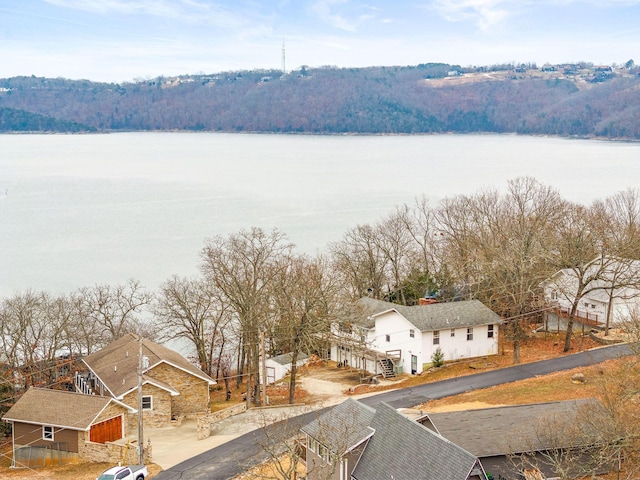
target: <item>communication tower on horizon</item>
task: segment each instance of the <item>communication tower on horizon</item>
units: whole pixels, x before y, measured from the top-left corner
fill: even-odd
[[[285,42],[283,38],[282,47],[282,74],[285,75],[286,75],[285,50]]]

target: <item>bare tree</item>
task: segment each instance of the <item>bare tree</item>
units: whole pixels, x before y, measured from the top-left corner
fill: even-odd
[[[241,332],[241,346],[246,356],[246,360],[249,370],[247,377],[247,403],[253,398],[256,405],[260,405],[259,352],[259,330],[265,326],[272,314],[270,294],[272,285],[279,274],[281,259],[289,255],[293,247],[286,239],[285,235],[274,229],[269,235],[261,229],[255,227],[248,231],[244,230],[225,238],[219,236],[208,240],[201,252],[202,263],[201,268],[204,275],[220,293],[222,301],[227,304],[232,314],[236,316]]]
[[[389,292],[389,279],[387,275],[387,258],[377,243],[375,226],[367,225],[360,225],[346,232],[341,241],[331,244],[329,248],[333,261],[333,268],[342,275],[354,299],[367,295],[377,299],[383,299]]]
[[[87,320],[100,330],[103,340],[107,343],[120,337],[127,333],[134,332],[140,329],[139,315],[142,311],[151,301],[151,295],[145,291],[138,281],[130,280],[126,284],[113,286],[107,285],[97,285],[93,287],[86,287],[79,290],[78,294],[82,303],[82,312],[87,316]]]
[[[301,353],[311,353],[326,346],[331,324],[339,318],[339,303],[340,286],[329,270],[326,260],[321,257],[314,259],[301,255],[291,258],[274,285],[273,295],[277,322],[276,326],[281,347],[285,353],[291,353],[291,367],[289,391],[289,403],[294,403],[298,358]]]
[[[168,340],[180,338],[187,340],[193,345],[201,369],[211,376],[219,354],[218,349],[223,346],[220,340],[223,330],[230,321],[230,316],[226,305],[220,301],[218,296],[210,284],[203,279],[187,279],[174,276],[160,286],[160,291],[155,300],[153,307],[160,340]]]

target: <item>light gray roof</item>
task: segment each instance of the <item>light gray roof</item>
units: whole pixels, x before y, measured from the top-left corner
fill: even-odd
[[[442,436],[459,445],[480,458],[507,454],[538,451],[550,448],[569,447],[574,445],[550,445],[552,439],[545,435],[549,428],[558,429],[564,422],[575,424],[574,419],[586,405],[592,408],[603,408],[595,399],[584,399],[567,401],[498,407],[484,409],[435,413],[428,413],[427,417]],[[566,437],[571,440],[571,434]]]
[[[465,480],[479,461],[476,457],[464,449],[418,423],[407,418],[385,403],[380,403],[370,425],[376,431],[369,441],[352,474],[352,478],[359,480],[388,480],[392,478],[396,480]]]
[[[84,363],[93,371],[109,390],[115,398],[119,398],[136,387],[138,382],[137,370],[139,361],[138,356],[139,349],[138,342],[138,337],[132,334],[128,334],[111,343],[99,351],[83,359]],[[144,372],[153,378],[153,368],[157,365],[164,363],[171,365],[199,378],[206,381],[210,384],[215,384],[215,381],[178,353],[159,344],[143,339],[142,344],[143,355],[149,359],[149,368]]]
[[[38,388],[32,387],[24,393],[20,399],[6,413],[2,419],[9,421],[56,426],[76,430],[88,430],[93,422],[104,409],[112,402],[122,406],[123,410],[127,409],[133,413],[135,410],[109,397],[89,395],[56,390]]]
[[[301,430],[328,448],[334,453],[341,455],[361,443],[372,435],[373,431],[369,426],[374,415],[375,410],[353,399],[348,399],[323,414],[305,426]]]
[[[476,300],[449,302],[426,305],[404,306],[365,297],[358,300],[368,316],[365,326],[372,329],[375,324],[375,316],[389,311],[394,310],[404,317],[421,331],[433,331],[501,323],[500,317],[481,302]]]
[[[281,365],[286,365],[291,364],[292,360],[292,353],[288,353],[268,358],[268,359],[277,363]],[[308,355],[304,353],[299,353],[297,360],[302,361],[308,359]]]

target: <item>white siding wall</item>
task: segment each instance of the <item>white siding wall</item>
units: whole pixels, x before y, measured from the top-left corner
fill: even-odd
[[[416,355],[418,358],[418,368],[417,373],[422,373],[422,345],[421,332],[411,323],[398,313],[394,312],[390,312],[376,317],[375,328],[369,334],[368,340],[371,344],[373,349],[382,352],[393,350],[401,350],[402,364],[404,372],[411,373],[411,355]],[[414,337],[410,337],[412,329]],[[387,342],[387,334],[390,338]]]
[[[467,358],[480,357],[490,355],[494,355],[498,353],[498,325],[493,325],[493,337],[489,339],[488,335],[489,329],[487,325],[473,327],[473,340],[467,340],[467,328],[461,328],[453,329],[454,335],[451,335],[452,329],[441,330],[438,335],[439,341],[438,345],[433,343],[434,336],[434,332],[423,332],[423,362],[429,365],[432,361],[432,356],[438,347],[443,351],[445,361],[457,360]]]

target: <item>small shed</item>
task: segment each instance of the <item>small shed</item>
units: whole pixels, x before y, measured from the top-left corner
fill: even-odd
[[[292,365],[292,353],[288,353],[268,358],[265,363],[266,365],[266,384],[270,384],[276,382],[286,376],[290,372]],[[299,353],[296,364],[297,368],[303,366],[309,358],[307,354]]]

